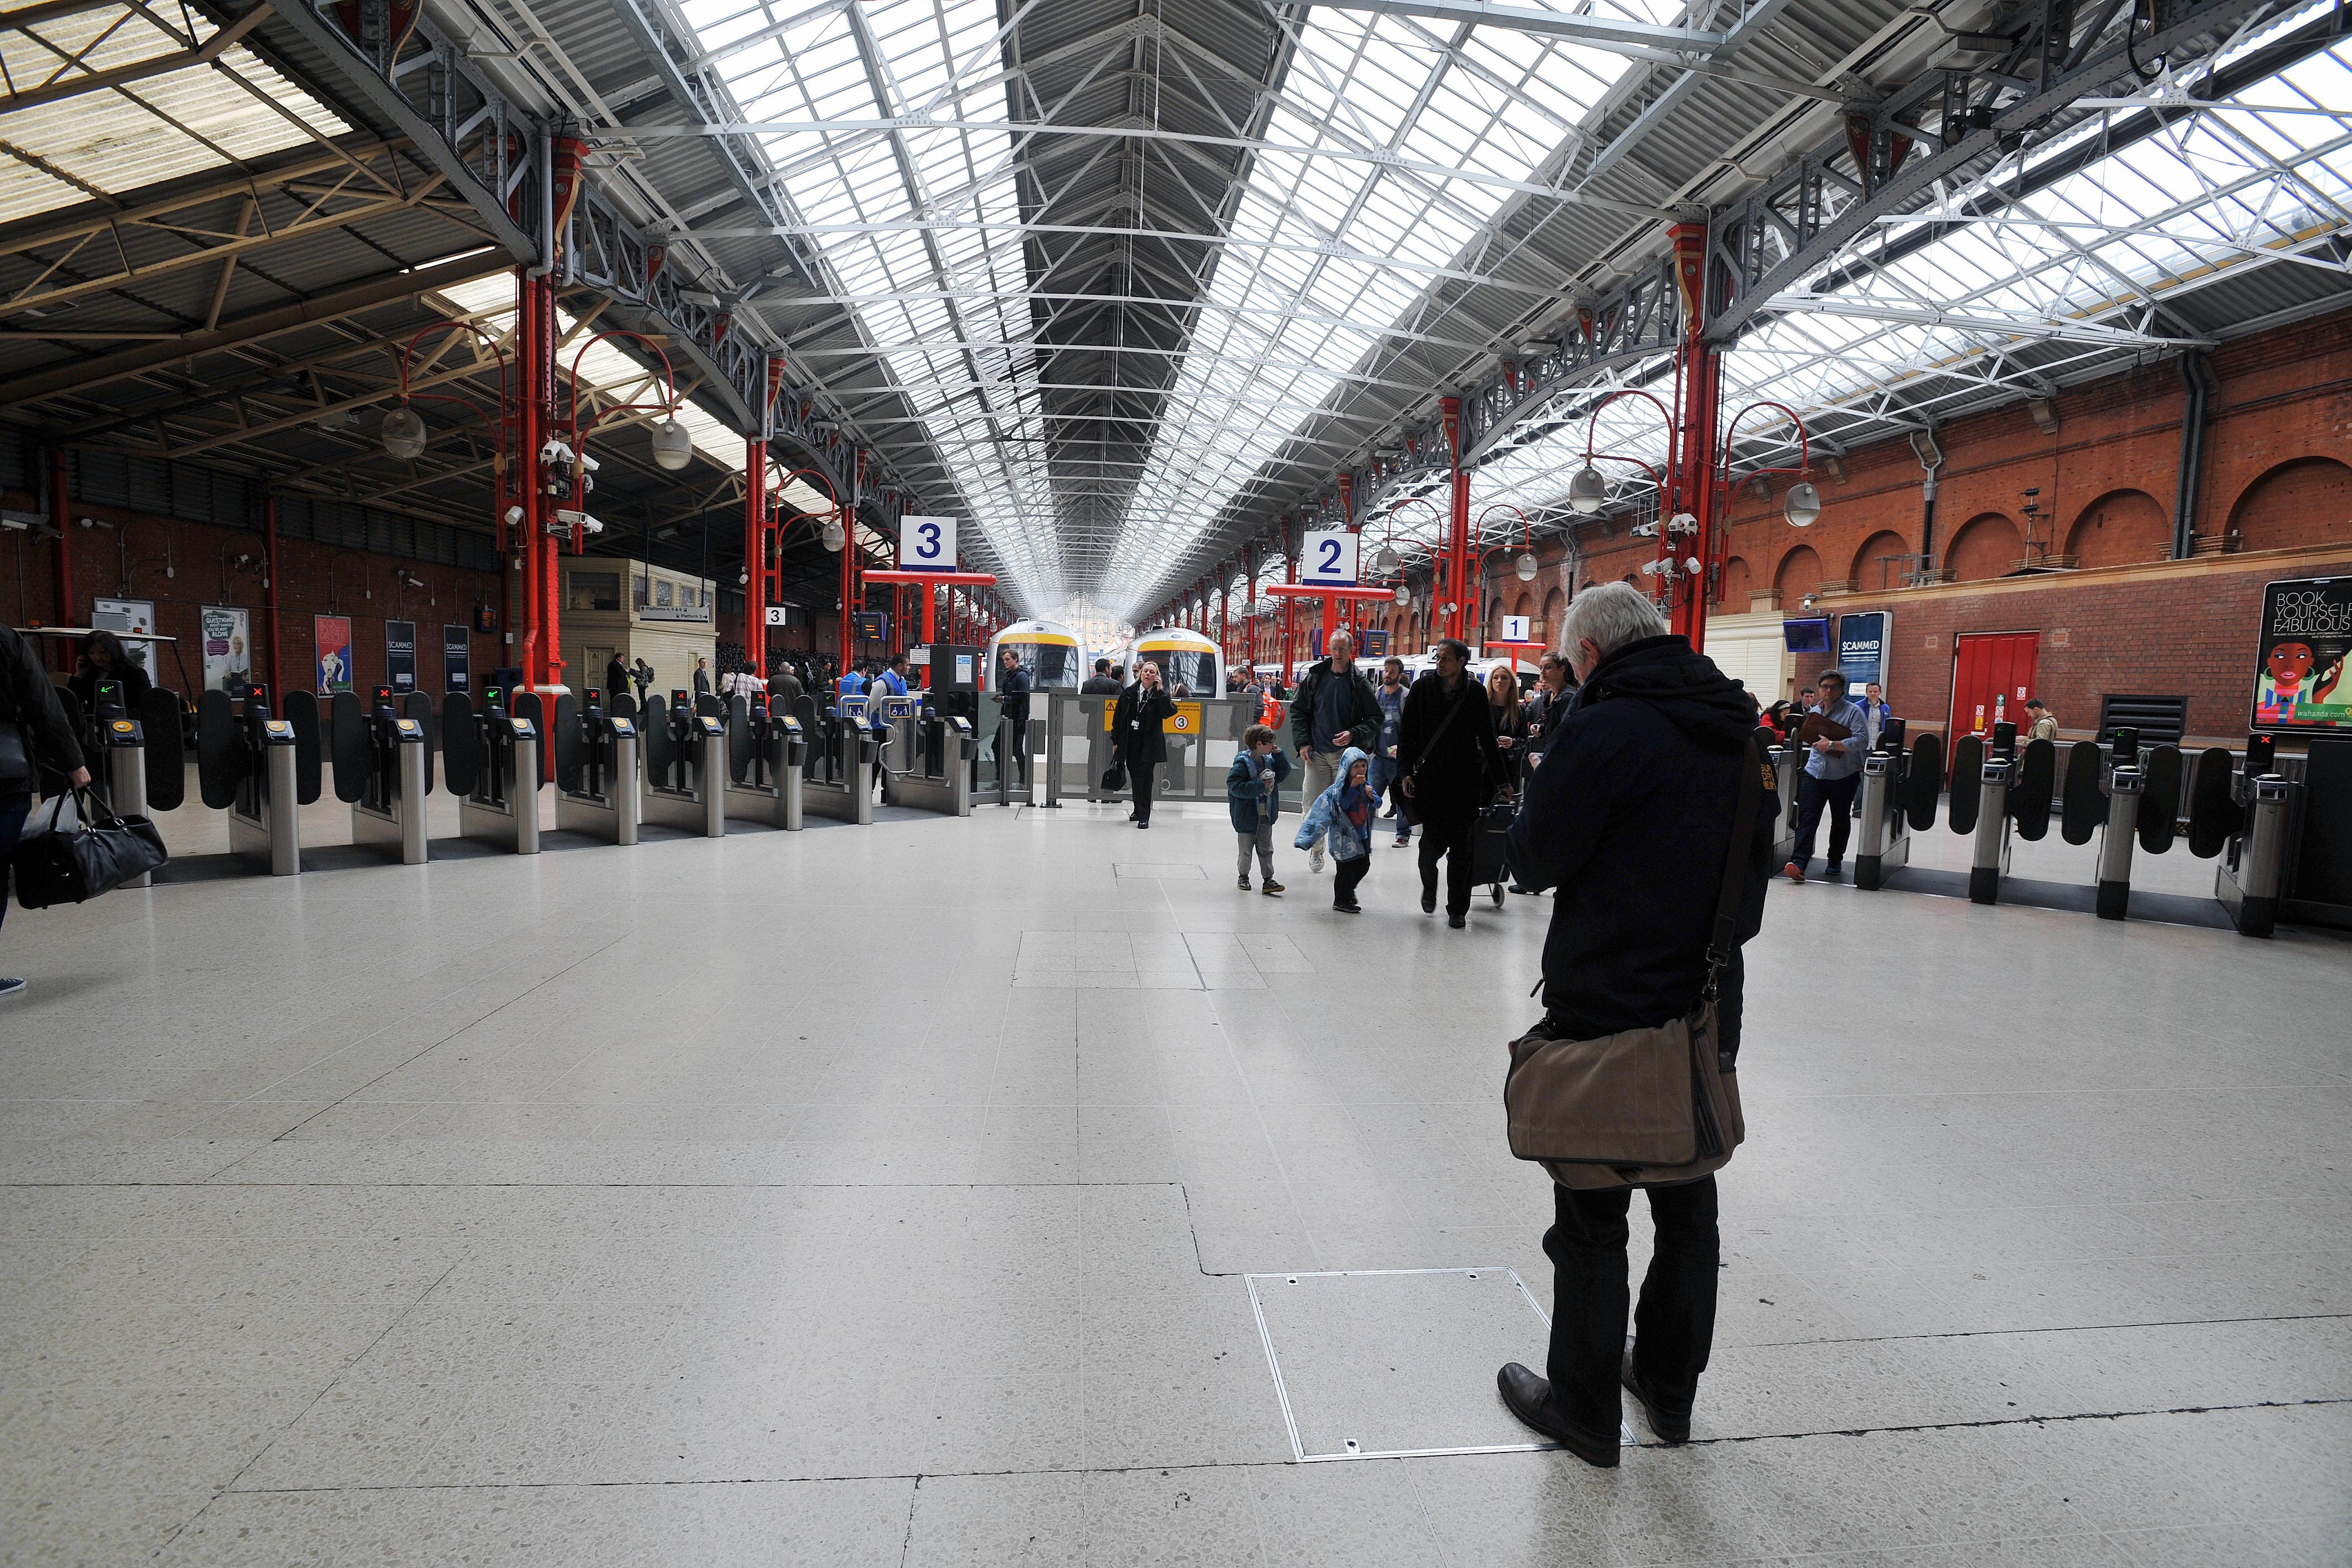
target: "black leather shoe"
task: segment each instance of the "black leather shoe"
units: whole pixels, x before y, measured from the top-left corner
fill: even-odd
[[[1676,1414],[1664,1407],[1647,1389],[1638,1375],[1633,1340],[1628,1339],[1621,1358],[1621,1384],[1642,1406],[1652,1430],[1663,1441],[1671,1446],[1688,1442],[1690,1435],[1690,1412]]]
[[[1448,927],[1454,929],[1463,929],[1466,927],[1466,916],[1460,915],[1448,915]]]
[[[1618,1433],[1591,1434],[1568,1421],[1552,1405],[1549,1383],[1518,1363],[1506,1364],[1497,1374],[1498,1390],[1508,1410],[1526,1426],[1560,1444],[1578,1458],[1597,1468],[1618,1468],[1622,1458]]]
[[[1436,909],[1436,894],[1433,889],[1424,888],[1421,900],[1421,906],[1425,914],[1434,914]]]

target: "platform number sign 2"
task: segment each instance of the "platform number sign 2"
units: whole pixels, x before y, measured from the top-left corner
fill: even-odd
[[[953,572],[957,566],[957,523],[954,517],[906,515],[899,519],[898,564],[900,570]]]
[[[1297,580],[1302,585],[1334,588],[1354,588],[1357,584],[1359,536],[1347,530],[1307,531]]]

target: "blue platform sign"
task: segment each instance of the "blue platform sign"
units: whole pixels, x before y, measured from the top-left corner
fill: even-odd
[[[1885,611],[1840,614],[1837,618],[1836,667],[1846,675],[1851,688],[1857,693],[1868,683],[1885,684],[1891,614]]]

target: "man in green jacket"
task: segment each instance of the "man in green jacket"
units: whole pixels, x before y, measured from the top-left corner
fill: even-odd
[[[1329,656],[1312,664],[1300,682],[1290,707],[1294,748],[1304,764],[1304,800],[1313,800],[1337,779],[1340,756],[1352,745],[1370,751],[1376,746],[1385,718],[1370,679],[1355,666],[1353,635],[1340,629],[1329,640]],[[1325,853],[1319,842],[1309,853],[1310,872],[1320,873]]]

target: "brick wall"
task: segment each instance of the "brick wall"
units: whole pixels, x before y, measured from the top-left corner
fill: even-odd
[[[1760,497],[1747,484],[1733,492],[1717,612],[1746,612],[1753,596],[1779,591],[1787,614],[1813,594],[1820,612],[1884,608],[1894,612],[1892,701],[1910,718],[1940,727],[1946,718],[1954,638],[1965,632],[2041,632],[2038,680],[2066,730],[2090,730],[2103,693],[2187,693],[2191,731],[2221,741],[2242,734],[2250,701],[2260,585],[2277,578],[2352,571],[2352,310],[2217,350],[2195,559],[2170,561],[2185,392],[2169,361],[2058,394],[2053,434],[2021,403],[1938,429],[1943,455],[1933,539],[1923,538],[1922,470],[1907,442],[1897,440],[1844,454],[1843,478],[1816,468],[1825,508],[1812,527],[1796,530],[1782,516],[1783,479]],[[1564,581],[1559,544],[1540,545],[1537,581],[1519,585],[1502,555],[1489,563],[1485,611],[1516,612],[1523,601],[1540,612],[1563,589],[1619,580],[1647,587],[1639,567],[1656,554],[1654,540],[1630,538],[1623,524],[1580,529],[1578,583]],[[2024,489],[2038,489],[2032,535],[2052,556],[2076,558],[2076,572],[1999,580],[2028,556]],[[1897,558],[1929,548],[1954,572],[1952,584],[1901,590]],[[1417,646],[1406,617],[1382,613],[1407,647]]]
[[[28,541],[19,552],[9,535],[0,535],[0,612],[14,622],[88,625],[93,597],[152,600],[156,605],[157,632],[180,639],[176,652],[159,647],[156,669],[160,683],[186,692],[202,684],[199,607],[226,604],[248,610],[255,679],[268,683],[270,650],[262,578],[257,570],[230,570],[224,591],[223,552],[261,559],[265,541],[261,531],[164,518],[77,501],[68,515],[115,525],[112,528],[72,527],[73,598],[62,612],[55,601],[53,543]],[[442,625],[472,624],[477,603],[500,606],[498,575],[384,554],[280,538],[278,595],[283,685],[299,690],[315,685],[313,615],[329,613],[331,572],[332,611],[352,620],[356,687],[364,688],[386,679],[385,620],[401,618],[416,623],[418,689],[436,695],[445,690]],[[490,668],[509,662],[499,635],[469,633],[469,650],[478,687]],[[132,565],[128,593],[121,590],[121,542],[127,536]],[[35,509],[34,497],[11,494],[5,498],[10,508]],[[395,571],[422,579],[427,587],[396,589]],[[166,539],[173,575],[163,575]]]

